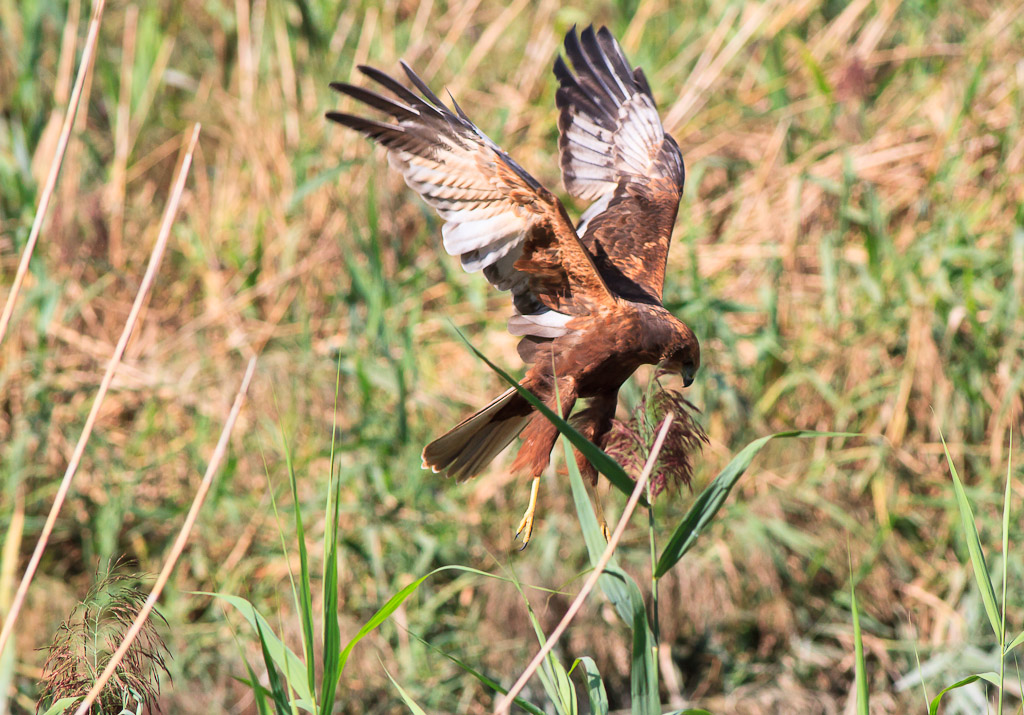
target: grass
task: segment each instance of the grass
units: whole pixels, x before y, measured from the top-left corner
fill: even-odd
[[[521,555],[512,540],[528,490],[498,465],[488,476],[458,487],[418,468],[421,445],[503,387],[461,343],[456,328],[502,367],[519,369],[504,323],[508,301],[440,254],[437,222],[366,143],[325,123],[322,112],[337,108],[327,82],[347,79],[360,61],[392,69],[403,56],[437,88],[447,85],[473,119],[547,186],[559,189],[552,63],[561,35],[574,23],[608,23],[646,73],[688,165],[687,187],[670,257],[666,301],[702,341],[704,365],[691,391],[710,438],[693,481],[697,495],[745,444],[778,431],[813,430],[864,435],[771,442],[685,557],[659,580],[662,701],[720,712],[839,711],[856,695],[853,614],[858,615],[872,712],[922,712],[921,677],[930,696],[973,673],[1000,672],[998,653],[1023,622],[1019,459],[1009,468],[1008,431],[1019,445],[1024,375],[1024,21],[1015,4],[774,2],[606,3],[583,10],[550,4],[303,2],[110,4],[105,11],[96,55],[50,211],[0,355],[0,528],[4,536],[0,605],[6,612],[137,291],[172,182],[181,136],[198,120],[203,134],[162,267],[105,402],[15,632],[16,650],[0,663],[12,710],[33,710],[46,645],[105,562],[125,554],[155,574],[172,545],[250,357],[260,360],[227,458],[159,608],[169,624],[164,710],[203,713],[249,703],[245,664],[264,660],[243,619],[203,592],[233,593],[251,602],[286,643],[300,651],[307,637],[289,593],[299,554],[283,555],[270,492],[281,503],[285,534],[300,510],[314,574],[323,560],[337,365],[338,604],[340,640],[346,644],[392,596],[434,568],[458,564],[563,591],[589,566],[566,478],[546,479],[535,542]],[[338,703],[344,712],[391,712],[408,698],[427,711],[485,712],[492,692],[435,647],[509,686],[536,650],[535,632],[518,593],[508,583],[449,569],[430,578],[350,654]],[[10,289],[58,137],[90,14],[86,3],[51,0],[0,1],[0,295]],[[573,621],[559,655],[591,657],[614,708],[628,705],[630,638],[594,601]],[[940,433],[960,473],[997,594],[1007,587],[1004,637],[996,637],[973,567]],[[648,526],[635,518],[616,556],[623,571],[649,584]],[[982,679],[945,694],[941,713],[995,710],[997,695]],[[658,544],[665,545],[693,499],[686,490],[653,503]],[[569,597],[526,591],[543,632],[555,628]],[[1007,659],[1004,713],[1020,708],[1016,664]],[[298,480],[291,494],[280,435],[284,434]],[[627,408],[643,395],[644,373],[623,392]],[[625,498],[606,490],[603,498],[613,520]],[[1012,511],[1002,539],[1008,468]]]

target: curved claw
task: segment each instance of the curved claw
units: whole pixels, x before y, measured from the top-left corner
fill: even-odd
[[[517,529],[515,537],[517,539],[522,535],[523,544],[520,551],[526,548],[530,541],[534,525],[540,481],[540,477],[535,477],[532,482],[531,487],[531,493],[529,503],[525,513]]]

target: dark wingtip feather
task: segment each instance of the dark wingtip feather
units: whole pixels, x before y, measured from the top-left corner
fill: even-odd
[[[404,60],[400,60],[400,64],[409,79],[426,98],[439,108],[444,108],[445,106],[441,100],[433,92],[429,87]]]

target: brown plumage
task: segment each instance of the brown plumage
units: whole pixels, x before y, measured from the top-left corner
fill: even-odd
[[[575,228],[561,202],[473,125],[455,102],[453,113],[405,63],[401,67],[420,95],[378,70],[360,66],[361,72],[392,94],[391,98],[350,84],[334,83],[333,88],[391,117],[385,122],[334,112],[326,116],[369,137],[388,148],[390,163],[442,218],[445,251],[460,258],[466,271],[480,271],[497,289],[511,291],[514,311],[507,328],[521,339],[518,352],[530,367],[521,384],[567,418],[579,398],[591,402],[573,418],[578,429],[601,447],[607,438],[621,385],[642,364],[658,364],[681,375],[688,386],[699,365],[699,345],[692,331],[661,305],[667,254],[685,177],[677,143],[664,131],[643,71],[632,69],[609,30],[589,27],[579,37],[574,29],[565,38],[565,51],[573,70],[560,58],[556,62],[560,162],[565,187],[574,198],[593,201]],[[509,391],[424,448],[423,465],[461,481],[477,474],[519,434],[524,440],[512,468],[536,477],[546,468],[558,431],[513,390]]]

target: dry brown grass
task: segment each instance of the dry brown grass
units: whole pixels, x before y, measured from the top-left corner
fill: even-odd
[[[875,708],[900,713],[921,697],[891,687],[913,664],[911,642],[928,658],[975,640],[978,613],[962,568],[938,430],[973,480],[983,532],[994,545],[995,476],[1005,472],[1007,430],[1020,434],[1024,364],[1024,135],[1021,131],[1024,48],[1020,4],[853,2],[844,9],[806,0],[684,8],[643,0],[629,16],[609,5],[586,14],[551,3],[356,3],[339,13],[316,4],[322,45],[303,32],[296,6],[241,1],[214,9],[194,1],[147,7],[115,3],[107,9],[100,46],[53,206],[0,358],[0,519],[13,550],[4,567],[27,555],[134,297],[172,178],[180,132],[193,120],[205,127],[162,276],[124,355],[30,603],[33,627],[19,630],[16,705],[24,706],[41,661],[33,649],[48,641],[70,594],[84,594],[97,561],[126,552],[156,571],[249,357],[262,356],[232,462],[199,526],[201,548],[183,566],[164,613],[172,624],[173,710],[194,713],[246,701],[230,676],[244,673],[222,613],[186,590],[239,592],[291,624],[286,561],[280,554],[260,449],[280,489],[279,420],[293,445],[306,504],[320,503],[329,443],[336,357],[341,354],[342,394],[338,422],[344,482],[341,609],[349,635],[384,598],[432,565],[457,562],[492,568],[504,563],[526,491],[501,470],[458,490],[419,473],[416,455],[423,440],[498,389],[497,381],[451,336],[451,322],[492,357],[515,355],[503,329],[507,303],[439,254],[436,225],[364,142],[326,126],[321,113],[334,104],[326,86],[364,60],[390,69],[404,56],[436,87],[447,85],[475,119],[548,187],[558,187],[551,61],[571,22],[609,22],[647,73],[686,159],[689,177],[670,261],[668,299],[701,337],[705,364],[694,395],[710,436],[698,487],[749,438],[782,428],[861,431],[863,440],[771,447],[739,489],[718,530],[670,577],[662,625],[684,695],[722,712],[842,711],[853,675],[845,589],[848,534],[864,606]],[[74,0],[67,18],[33,24],[31,3],[0,6],[0,284],[10,286],[63,109],[87,12]],[[489,652],[507,623],[493,584],[441,581],[404,615],[408,626],[471,662],[525,663],[530,642],[514,639]],[[409,683],[476,713],[488,699],[397,631],[385,631],[359,648],[344,684],[348,712],[385,711],[389,692],[376,656]],[[535,544],[514,565],[523,581],[565,583],[583,563],[567,494],[553,482]],[[625,649],[596,610],[569,638],[566,654],[596,653],[610,682],[623,683]],[[31,72],[21,53],[39,39]],[[30,167],[19,160],[16,137],[23,136]],[[665,525],[685,508],[662,506]],[[309,532],[323,533],[314,509]]]

